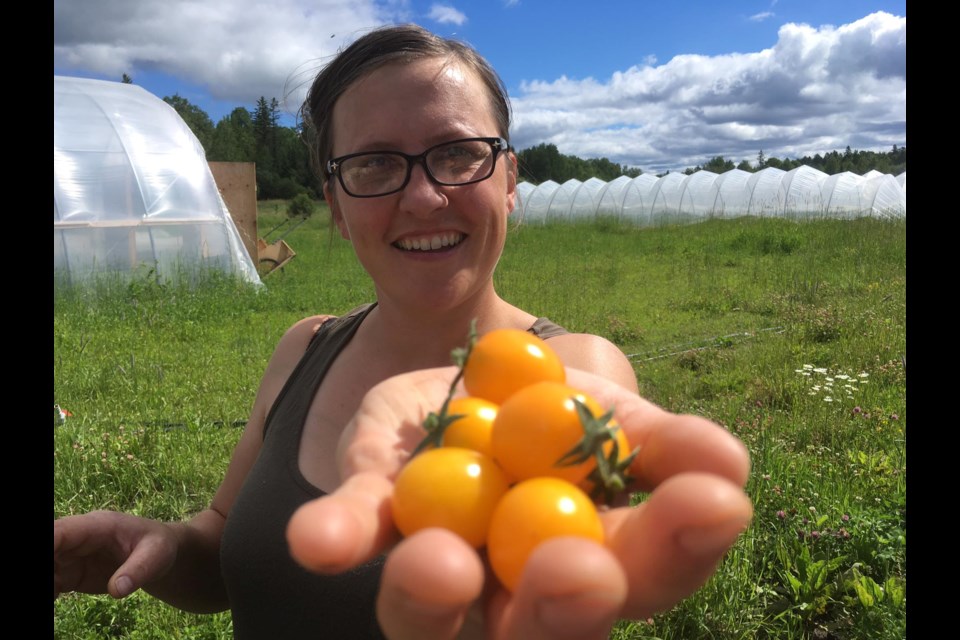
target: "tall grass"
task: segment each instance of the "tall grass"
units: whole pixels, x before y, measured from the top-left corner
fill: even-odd
[[[644,621],[623,621],[611,638],[901,638],[905,636],[906,222],[869,219],[798,221],[744,218],[647,229],[630,228],[610,219],[569,225],[521,226],[511,234],[495,279],[500,293],[511,302],[574,330],[601,334],[616,342],[630,356],[643,394],[670,410],[704,414],[734,432],[751,450],[753,467],[747,490],[755,503],[756,519],[705,586],[674,609]],[[215,275],[194,286],[148,281],[104,283],[94,289],[54,288],[54,399],[75,415],[54,432],[54,516],[110,507],[164,520],[185,518],[207,505],[221,478],[273,346],[291,323],[312,312],[340,313],[373,298],[373,289],[345,241],[331,233],[325,210],[284,237],[298,254],[284,269],[270,274],[260,290]],[[229,614],[194,617],[139,594],[118,603],[104,596],[68,595],[55,602],[54,629],[57,638],[229,638]],[[283,202],[261,205],[260,233],[282,222]]]

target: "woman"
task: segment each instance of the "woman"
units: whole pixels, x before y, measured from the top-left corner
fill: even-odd
[[[333,221],[375,283],[376,301],[341,317],[313,316],[288,329],[268,364],[247,426],[210,508],[184,524],[164,524],[104,511],[55,521],[55,596],[62,591],[108,592],[120,598],[138,587],[191,612],[232,609],[236,637],[443,638],[478,633],[485,625],[491,637],[603,637],[617,618],[643,616],[672,605],[701,585],[750,518],[750,505],[742,491],[749,465],[744,447],[719,427],[698,418],[670,415],[640,400],[632,367],[617,347],[597,336],[570,333],[499,298],[492,283],[516,197],[517,161],[509,147],[509,106],[501,81],[474,50],[410,25],[377,30],[356,41],[320,72],[305,103]],[[397,541],[386,505],[392,476],[410,453],[400,434],[441,403],[453,372],[448,366],[451,349],[461,345],[474,318],[480,334],[501,326],[530,330],[547,339],[568,368],[571,380],[614,407],[633,446],[644,444],[642,488],[657,489],[643,509],[613,509],[605,515],[611,548],[569,538],[542,545],[512,597],[486,577],[480,557],[451,534],[431,529],[405,539],[384,556]]]

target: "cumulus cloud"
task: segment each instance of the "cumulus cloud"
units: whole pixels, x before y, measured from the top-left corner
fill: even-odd
[[[442,24],[450,24],[461,25],[465,23],[467,19],[466,15],[450,5],[433,4],[428,15],[430,19]]]
[[[371,0],[354,0],[348,3],[337,0],[274,0],[269,3],[246,0],[138,0],[134,2],[116,2],[112,0],[86,0],[82,2],[58,1],[54,3],[54,67],[119,77],[124,71],[136,77],[138,70],[160,70],[207,88],[215,99],[247,102],[259,95],[280,96],[321,66],[323,60],[365,31],[388,22],[409,19],[405,2],[375,2]]]
[[[513,142],[518,149],[544,142],[556,144],[562,153],[586,157],[603,157],[649,171],[675,170],[702,164],[719,154],[732,161],[754,160],[761,148],[767,156],[795,158],[850,147],[865,150],[886,150],[905,141],[906,103],[906,19],[879,12],[842,27],[785,24],[779,31],[777,44],[760,52],[714,56],[680,55],[659,66],[634,66],[605,80],[560,78],[550,82],[537,81],[524,83],[513,101],[515,116]]]
[[[775,45],[762,51],[713,56],[679,55],[659,65],[655,56],[603,78],[559,78],[525,82],[512,98],[515,118],[511,141],[520,149],[542,143],[555,143],[562,153],[586,157],[603,157],[653,173],[701,165],[719,154],[732,161],[753,160],[762,148],[764,155],[793,158],[845,148],[884,150],[906,143],[906,19],[881,12],[842,26],[782,25]],[[338,50],[363,33],[381,24],[416,20],[408,0],[274,0],[268,4],[255,0],[140,0],[136,2],[54,0],[54,68],[68,72],[73,69],[119,79],[122,73],[161,71],[207,89],[215,100],[250,104],[260,96],[288,96],[294,109],[313,74]],[[429,16],[439,23],[463,24],[468,17],[448,4],[434,4]]]

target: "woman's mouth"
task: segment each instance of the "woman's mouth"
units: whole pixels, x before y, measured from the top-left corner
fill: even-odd
[[[406,251],[432,251],[454,246],[460,243],[465,238],[464,234],[457,232],[442,233],[418,237],[412,237],[404,238],[395,242],[393,246]]]

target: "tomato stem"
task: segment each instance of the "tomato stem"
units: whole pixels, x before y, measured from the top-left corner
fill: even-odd
[[[449,405],[455,393],[456,388],[463,376],[466,363],[477,340],[476,319],[472,319],[469,329],[466,346],[453,349],[451,353],[451,359],[458,368],[457,372],[450,385],[447,396],[444,401],[439,412],[430,412],[424,420],[423,427],[427,433],[411,454],[411,458],[431,446],[441,447],[445,431],[454,421],[466,416],[462,414],[448,415]]]

